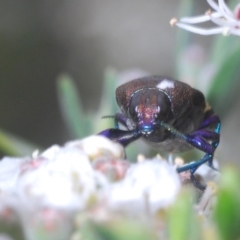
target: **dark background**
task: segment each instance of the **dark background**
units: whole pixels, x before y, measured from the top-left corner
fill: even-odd
[[[136,67],[153,74],[174,76],[175,59],[174,47],[177,28],[171,28],[169,24],[170,19],[178,15],[180,1],[170,0],[156,0],[142,1],[124,0],[120,1],[104,0],[99,1],[89,0],[68,1],[58,0],[27,0],[16,1],[8,0],[2,0],[0,4],[0,79],[1,83],[0,92],[0,128],[45,147],[56,143],[60,145],[71,138],[65,127],[61,116],[57,97],[56,84],[57,77],[63,72],[71,75],[76,82],[85,109],[97,109],[101,92],[101,86],[105,69],[110,66],[122,71]],[[239,140],[238,127],[239,111],[233,110],[223,125],[222,142],[219,150],[222,159],[238,161],[237,145]],[[209,47],[208,42],[212,37],[194,36],[197,43],[202,44],[207,50]],[[195,10],[196,14],[202,14],[210,7],[203,1],[198,0],[199,4]]]

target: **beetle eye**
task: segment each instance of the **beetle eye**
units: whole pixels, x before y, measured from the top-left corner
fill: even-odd
[[[169,116],[170,111],[171,113],[171,104],[169,99],[165,93],[159,91],[157,95],[157,99],[158,113],[158,117],[161,119],[167,119]]]

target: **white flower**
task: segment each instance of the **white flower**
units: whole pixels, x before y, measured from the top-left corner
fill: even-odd
[[[19,176],[21,172],[21,167],[24,163],[29,161],[29,158],[20,158],[8,157],[4,157],[0,162],[0,194],[6,193],[4,192],[7,191],[11,191],[15,186],[18,180]]]
[[[85,138],[81,140],[77,140],[66,143],[66,145],[64,146],[71,147],[75,147],[82,150],[88,156],[90,160],[94,160],[94,159],[106,157],[110,158],[123,159],[124,157],[124,150],[122,146],[118,143],[114,142],[103,136],[97,135],[93,136],[90,136]]]
[[[110,207],[117,210],[123,210],[131,214],[153,214],[160,209],[168,206],[174,201],[176,196],[179,191],[181,186],[179,177],[174,167],[165,161],[157,159],[152,160],[147,160],[133,165],[129,168],[125,177],[122,181],[113,184],[108,188],[106,193],[108,202]]]
[[[205,13],[205,15],[193,17],[182,17],[179,22],[177,19],[172,19],[170,22],[171,26],[176,25],[179,27],[191,32],[203,35],[209,35],[218,34],[222,33],[224,36],[231,35],[229,34],[240,36],[240,3],[236,6],[234,11],[231,11],[225,3],[224,0],[218,0],[218,5],[215,1],[211,0],[207,0],[208,3],[214,11],[213,12],[210,10]],[[200,23],[204,22],[208,22],[206,21],[212,21],[215,25],[216,23],[217,27],[206,29],[208,28],[201,28],[194,25]]]
[[[33,202],[34,203],[41,202],[41,205],[46,206],[62,207],[68,209],[81,209],[85,207],[89,198],[94,194],[98,186],[104,184],[105,180],[101,174],[93,170],[89,160],[86,155],[80,149],[69,147],[64,147],[55,152],[55,154],[43,166],[33,171],[26,172],[19,180],[16,189],[20,201],[25,204]]]
[[[209,182],[215,182],[216,184],[219,183],[219,182],[221,175],[219,171],[218,172],[219,166],[218,162],[215,158],[213,161],[213,165],[214,169],[207,164],[203,164],[199,167],[195,173],[196,174],[198,175],[204,180],[205,184]]]
[[[97,189],[109,183],[108,182],[104,175],[99,172],[94,170],[86,154],[80,149],[70,146],[60,147],[55,145],[36,157],[35,159],[27,158],[13,158],[5,157],[0,163],[0,201],[2,205],[12,208],[21,213],[23,211],[45,207],[56,207],[67,210],[80,209],[85,208],[92,196],[96,194]]]

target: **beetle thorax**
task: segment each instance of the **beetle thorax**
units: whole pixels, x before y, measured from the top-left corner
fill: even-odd
[[[142,133],[144,135],[149,134],[154,131],[156,127],[159,127],[159,121],[165,121],[168,117],[169,113],[171,110],[171,105],[169,100],[166,94],[157,89],[147,88],[146,89],[142,89],[133,94],[130,103],[129,112],[129,116],[135,123],[137,127]]]

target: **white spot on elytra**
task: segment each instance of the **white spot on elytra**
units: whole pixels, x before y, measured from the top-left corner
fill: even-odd
[[[165,79],[158,84],[157,85],[156,87],[160,89],[174,88],[174,83],[166,79]]]

